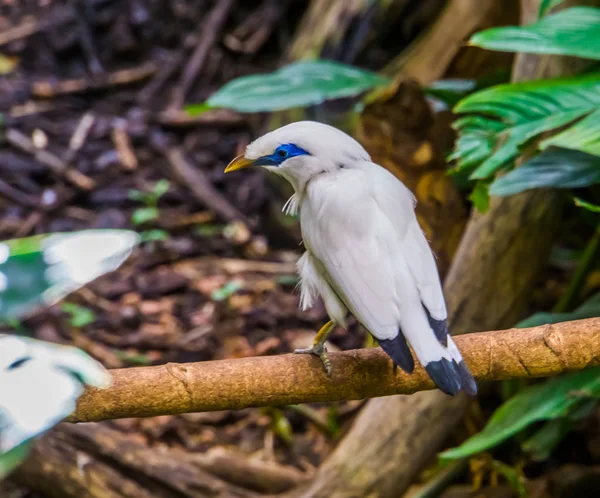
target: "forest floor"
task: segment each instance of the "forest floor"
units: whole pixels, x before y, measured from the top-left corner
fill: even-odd
[[[259,171],[224,176],[224,167],[250,140],[248,117],[227,111],[208,112],[196,119],[188,117],[181,104],[202,102],[209,94],[234,76],[273,69],[281,57],[279,46],[290,33],[285,22],[273,33],[273,20],[285,13],[270,2],[243,2],[228,14],[228,22],[219,24],[219,1],[212,12],[214,24],[204,22],[211,6],[203,2],[96,1],[96,9],[77,9],[55,2],[41,9],[35,2],[0,6],[0,103],[4,119],[4,142],[0,147],[0,237],[7,239],[52,232],[102,228],[134,228],[146,239],[124,267],[67,298],[70,308],[58,305],[25,323],[37,339],[76,344],[111,368],[285,353],[310,344],[314,333],[328,318],[320,305],[306,312],[299,311],[295,262],[300,252],[297,226],[272,213],[272,197],[279,195]],[[109,426],[148,446],[165,445],[199,453],[217,447],[226,447],[310,472],[334,446],[341,429],[361,405],[360,401],[326,406],[233,411],[105,422]],[[338,330],[330,337],[333,344],[344,349],[362,347],[365,335]],[[189,54],[204,50],[202,61],[194,67]],[[157,182],[166,191],[151,198]],[[151,194],[140,202],[140,192]]]
[[[264,122],[264,118],[220,110],[189,117],[182,106],[204,101],[213,91],[236,76],[274,69],[280,62],[307,2],[297,1],[204,2],[134,0],[71,2],[0,1],[0,112],[4,121],[0,146],[0,238],[7,239],[43,233],[100,228],[134,228],[145,240],[122,268],[70,296],[65,302],[41,313],[24,324],[39,339],[79,346],[111,368],[278,354],[309,345],[316,330],[328,319],[321,304],[305,312],[299,310],[295,262],[301,250],[297,223],[277,213],[285,199],[282,189],[257,170],[225,176],[223,170],[230,159],[241,152]],[[217,412],[110,421],[101,424],[136,444],[199,453],[217,449],[237,452],[309,475],[332,450],[363,402]],[[353,323],[348,332],[337,330],[331,335],[332,348],[351,349],[365,346],[366,334]],[[386,57],[381,51],[372,53],[369,61],[377,68]],[[32,498],[42,496],[21,488],[13,496]],[[545,288],[544,301],[557,292]],[[584,442],[577,439],[572,448],[581,448]],[[464,427],[454,443],[467,433]]]

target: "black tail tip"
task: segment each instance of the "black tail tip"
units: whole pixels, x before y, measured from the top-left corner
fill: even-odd
[[[477,386],[473,377],[463,361],[459,363],[442,358],[441,360],[428,363],[425,367],[428,374],[432,379],[438,388],[447,395],[455,395],[462,390],[469,395],[473,396],[477,394]]]

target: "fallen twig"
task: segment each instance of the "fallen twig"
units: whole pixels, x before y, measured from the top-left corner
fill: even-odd
[[[198,43],[185,67],[178,84],[175,88],[171,102],[169,107],[177,109],[183,105],[185,98],[198,74],[205,62],[211,49],[212,48],[233,4],[233,0],[220,0],[207,16],[205,21],[198,36]]]
[[[230,203],[211,183],[204,173],[189,163],[181,149],[177,147],[168,147],[162,150],[168,161],[176,180],[185,187],[189,188],[192,193],[200,202],[213,211],[220,217],[227,221],[240,220],[249,225],[251,225],[249,219]]]
[[[29,154],[33,155],[36,160],[47,167],[56,174],[63,177],[82,190],[92,190],[95,185],[95,181],[78,171],[69,167],[61,158],[46,150],[36,148],[31,139],[19,131],[13,128],[8,128],[5,133],[5,139],[12,145]]]
[[[79,93],[87,91],[104,89],[116,86],[134,83],[145,79],[152,75],[156,71],[156,67],[154,63],[147,63],[140,66],[113,72],[114,73],[104,73],[96,75],[90,78],[82,78],[66,80],[62,80],[57,82],[49,81],[43,81],[33,82],[31,91],[33,95],[39,98],[53,98],[60,95]]]
[[[303,355],[285,355],[157,366],[112,370],[113,386],[105,390],[91,388],[80,398],[77,410],[70,420],[74,422],[86,422],[110,419],[244,408],[254,406],[276,406],[312,402],[327,402],[412,393],[433,388],[433,383],[420,365],[411,376],[400,371],[395,373],[390,360],[379,347],[330,354],[334,374],[328,378],[317,359]],[[470,369],[478,380],[501,380],[520,377],[531,378],[553,375],[600,364],[600,317],[526,329],[513,329],[458,336],[456,340]]]

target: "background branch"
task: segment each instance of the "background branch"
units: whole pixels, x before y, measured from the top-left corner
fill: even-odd
[[[328,379],[316,358],[300,355],[285,355],[122,369],[113,370],[114,386],[105,390],[90,389],[80,399],[78,408],[71,421],[86,422],[110,419],[244,408],[254,406],[272,406],[312,402],[326,402],[411,393],[432,388],[433,384],[420,366],[411,376],[399,371],[395,374],[388,358],[378,347],[331,354],[334,375]],[[470,334],[456,339],[473,374],[480,380],[500,380],[518,377],[543,377],[600,364],[600,317],[531,328]]]

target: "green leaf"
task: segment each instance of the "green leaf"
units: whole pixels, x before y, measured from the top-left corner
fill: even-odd
[[[507,125],[516,125],[547,117],[560,112],[583,110],[593,111],[600,107],[600,72],[595,72],[574,77],[549,80],[539,80],[499,85],[472,94],[465,98],[455,107],[454,111],[459,114],[470,113],[479,113],[490,116],[503,121]]]
[[[501,168],[510,166],[519,153],[520,147],[535,139],[541,134],[565,125],[600,109],[600,73],[592,73],[573,78],[524,82],[512,84],[500,85],[474,93],[459,102],[454,111],[460,114],[469,113],[469,115],[457,120],[454,125],[459,134],[455,149],[450,159],[457,160],[456,171],[475,170],[473,178],[485,178]]]
[[[137,189],[130,189],[128,192],[128,197],[129,199],[147,204],[151,203],[152,196],[148,193]]]
[[[94,312],[88,308],[83,306],[80,306],[74,303],[63,303],[61,307],[62,311],[70,315],[69,321],[70,325],[76,328],[81,328],[91,324],[96,321],[96,316]]]
[[[548,12],[558,5],[564,1],[565,0],[541,0],[539,9],[538,13],[538,17],[541,18],[545,16]]]
[[[151,230],[144,231],[140,233],[141,241],[146,242],[165,241],[170,238],[169,232],[161,229],[153,229]]]
[[[575,198],[575,205],[579,207],[583,207],[585,209],[592,212],[599,213],[600,213],[600,205],[596,205],[579,198]]]
[[[572,410],[566,417],[550,421],[546,423],[530,437],[521,444],[522,449],[529,454],[534,461],[542,461],[547,459],[553,451],[569,432],[576,422],[593,414],[598,404],[596,399],[591,400],[584,400]]]
[[[519,147],[528,141],[542,133],[559,127],[567,124],[580,117],[588,111],[586,110],[577,110],[568,112],[560,113],[542,118],[528,123],[521,124],[510,129],[505,132],[505,138],[500,136],[499,145],[495,152],[484,161],[475,171],[471,176],[471,179],[481,179],[486,178],[494,173],[501,167],[518,156],[519,152]]]
[[[600,157],[573,150],[552,148],[536,156],[520,167],[516,168],[493,182],[490,188],[490,195],[506,196],[537,188],[578,188],[600,183]]]
[[[554,378],[544,383],[535,385],[525,389],[502,405],[494,413],[483,430],[476,435],[470,438],[457,448],[445,451],[440,455],[444,459],[451,459],[464,458],[488,449],[495,446],[521,431],[535,422],[546,420],[553,420],[564,416],[583,399],[600,396],[600,368],[596,367]]]
[[[237,280],[234,280],[227,283],[222,287],[213,291],[211,294],[211,298],[215,301],[222,301],[230,297],[234,294],[239,290],[243,288],[243,283]]]
[[[600,156],[600,108],[561,133],[543,141],[539,146],[543,149],[552,146],[574,149]]]
[[[170,183],[169,181],[165,179],[161,179],[156,183],[152,189],[152,193],[157,201],[161,197],[168,192],[168,191],[170,187]]]
[[[212,108],[207,102],[202,102],[204,103],[197,104],[193,104],[186,107],[186,110],[190,116],[198,116],[208,111],[213,110],[213,106]]]
[[[151,221],[156,220],[159,216],[159,212],[158,208],[154,207],[146,207],[142,208],[138,208],[132,213],[131,220],[134,225],[141,225]]]
[[[431,97],[436,98],[442,101],[447,105],[452,107],[457,104],[460,99],[469,93],[475,90],[477,83],[475,80],[467,79],[447,79],[445,80],[439,80],[432,83],[424,89],[424,92]]]
[[[87,230],[79,232],[45,235],[7,241],[0,243],[0,322],[8,323],[13,320],[24,318],[39,309],[56,303],[72,292],[104,274],[115,270],[128,258],[135,245],[139,242],[139,236],[134,232],[126,230]]]
[[[4,480],[12,471],[26,459],[30,452],[31,444],[29,443],[23,443],[7,452],[3,453],[0,453],[0,481]]]
[[[488,182],[478,181],[475,186],[468,199],[473,203],[475,207],[480,213],[484,213],[488,210],[489,206],[489,194],[488,190],[489,186]]]
[[[550,324],[596,317],[600,317],[600,292],[587,299],[581,306],[571,312],[559,313],[554,313],[544,312],[536,313],[526,319],[521,321],[514,326],[517,328],[527,328],[541,325]]]
[[[469,44],[490,50],[546,54],[565,55],[600,60],[600,9],[581,6],[567,9],[546,17],[531,25],[516,27],[505,27],[491,28],[477,33],[470,39]]]
[[[206,103],[213,108],[227,108],[242,112],[266,112],[315,105],[331,99],[355,96],[372,88],[386,84],[389,80],[375,73],[332,61],[317,60],[292,63],[273,73],[240,77],[228,83],[209,98]]]
[[[547,422],[521,445],[523,451],[530,454],[531,458],[535,461],[542,461],[547,459],[552,452],[570,431],[574,423],[569,418],[565,417]]]

